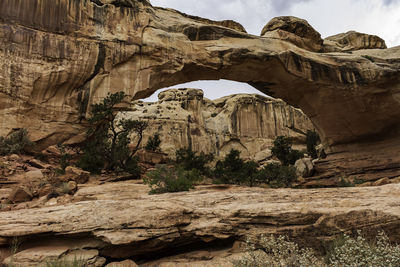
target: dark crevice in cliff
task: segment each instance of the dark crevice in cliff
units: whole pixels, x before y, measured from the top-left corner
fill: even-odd
[[[78,100],[80,116],[82,118],[84,117],[87,111],[89,102],[90,92],[90,88],[89,84],[90,82],[104,67],[106,56],[106,49],[104,44],[102,43],[98,43],[99,47],[97,59],[97,61],[93,72],[87,80],[85,81],[83,86],[79,89]]]
[[[107,247],[100,251],[100,256],[105,257],[109,263],[118,259],[125,259],[129,258],[125,256],[109,255],[109,249],[116,252],[117,254],[126,252],[132,255],[132,253],[137,254],[130,257],[128,257],[138,264],[141,264],[179,255],[198,251],[217,252],[232,249],[234,242],[239,238],[235,237],[232,237],[224,239],[217,239],[207,242],[195,237],[188,237],[183,240],[177,240],[176,242],[167,244],[164,246],[157,248],[146,247],[134,245],[135,246],[125,245],[115,246],[108,248]],[[141,250],[136,248],[141,247]]]

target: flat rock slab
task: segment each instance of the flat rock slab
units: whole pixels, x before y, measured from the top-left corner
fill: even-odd
[[[81,188],[76,195],[73,203],[64,205],[3,212],[0,213],[0,238],[11,239],[18,236],[24,243],[23,249],[33,249],[36,243],[28,240],[40,241],[40,247],[54,242],[66,244],[68,239],[85,240],[85,249],[99,249],[99,256],[120,259],[144,259],[157,252],[171,253],[176,249],[190,250],[192,245],[213,246],[213,242],[225,240],[227,246],[237,240],[244,240],[248,237],[263,234],[287,234],[298,243],[320,249],[324,242],[333,239],[335,235],[360,229],[368,236],[374,236],[380,230],[387,231],[393,241],[400,242],[400,184],[392,184],[379,187],[358,188],[298,189],[269,189],[232,186],[200,186],[194,191],[154,195],[149,195],[147,186],[133,182],[121,182]]]

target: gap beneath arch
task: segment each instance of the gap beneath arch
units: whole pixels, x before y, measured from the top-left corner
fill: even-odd
[[[163,88],[158,90],[149,97],[141,100],[145,102],[154,102],[158,101],[158,94],[163,91],[174,88],[191,88],[202,89],[204,93],[204,97],[212,100],[215,99],[234,94],[257,94],[267,96],[248,84],[234,81],[226,80],[220,79],[222,80],[209,80],[190,82],[172,86],[167,88]]]

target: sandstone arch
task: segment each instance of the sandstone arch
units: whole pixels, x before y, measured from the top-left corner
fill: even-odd
[[[397,136],[400,132],[400,48],[362,50],[365,48],[385,48],[380,38],[357,34],[347,34],[322,40],[317,32],[304,21],[292,18],[278,18],[264,28],[262,37],[247,34],[240,25],[232,21],[216,22],[183,14],[173,10],[153,7],[146,1],[108,0],[35,0],[5,0],[0,2],[0,57],[3,63],[0,70],[0,119],[2,136],[17,127],[26,127],[31,130],[32,138],[43,146],[61,141],[75,142],[83,126],[79,123],[89,104],[104,96],[110,91],[124,90],[134,98],[141,98],[149,95],[157,89],[194,80],[228,79],[248,83],[265,93],[281,98],[293,105],[301,108],[311,119],[320,133],[324,142],[333,151],[359,151],[370,152],[372,145],[379,157],[385,158],[393,163],[391,169],[398,175],[400,159],[393,158],[394,152],[388,153],[388,147],[396,150],[400,148]],[[363,38],[360,43],[357,38]]]

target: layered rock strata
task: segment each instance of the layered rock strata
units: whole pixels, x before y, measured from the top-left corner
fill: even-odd
[[[326,147],[332,152],[349,152],[346,157],[354,157],[354,153],[376,151],[385,154],[377,140],[398,147],[394,142],[400,131],[400,102],[399,98],[400,70],[400,46],[384,49],[384,43],[374,37],[356,34],[332,37],[321,43],[321,39],[307,23],[295,18],[277,18],[277,27],[266,27],[262,37],[247,34],[240,25],[231,21],[216,22],[187,15],[173,10],[154,7],[147,1],[129,0],[56,0],[3,0],[0,4],[0,59],[3,63],[0,69],[0,135],[5,135],[17,128],[28,128],[32,139],[41,148],[63,141],[68,143],[81,141],[88,105],[106,96],[108,92],[124,91],[135,99],[151,95],[157,89],[190,81],[226,79],[248,83],[263,92],[282,99],[293,106],[300,107],[311,120],[319,132]],[[393,160],[385,155],[384,162],[377,170]]]
[[[120,182],[94,186],[83,185],[73,198],[73,203],[57,205],[57,200],[48,202],[40,208],[0,212],[0,255],[6,255],[13,238],[17,236],[19,243],[18,249],[13,258],[15,266],[30,266],[51,258],[73,257],[73,255],[80,255],[94,266],[102,266],[105,262],[120,261],[127,259],[134,260],[142,266],[160,266],[150,263],[160,258],[157,263],[173,261],[170,257],[185,259],[187,264],[196,259],[196,253],[202,255],[203,266],[214,266],[206,262],[215,262],[221,257],[237,252],[239,247],[237,242],[245,241],[247,237],[257,237],[263,234],[285,234],[302,246],[306,246],[321,250],[327,243],[342,233],[350,233],[360,229],[368,237],[374,237],[378,231],[383,230],[387,232],[392,241],[398,241],[400,237],[400,184],[392,184],[379,187],[357,188],[344,188],[297,190],[291,189],[271,189],[216,186],[200,186],[195,191],[157,195],[148,195],[148,187],[134,182]]]
[[[195,151],[200,151],[213,154],[218,158],[225,156],[232,148],[241,151],[241,157],[258,161],[262,161],[271,157],[270,149],[275,138],[280,135],[291,137],[297,149],[304,149],[307,130],[313,130],[312,122],[299,110],[288,105],[281,100],[255,95],[238,94],[214,100],[210,100],[203,97],[203,91],[198,89],[172,89],[159,93],[159,102],[147,103],[140,101],[133,102],[132,111],[119,113],[118,118],[126,118],[144,120],[148,121],[149,125],[145,132],[144,140],[142,144],[146,144],[147,138],[159,133],[161,141],[161,151],[167,153],[173,158],[177,149],[190,147]]]

